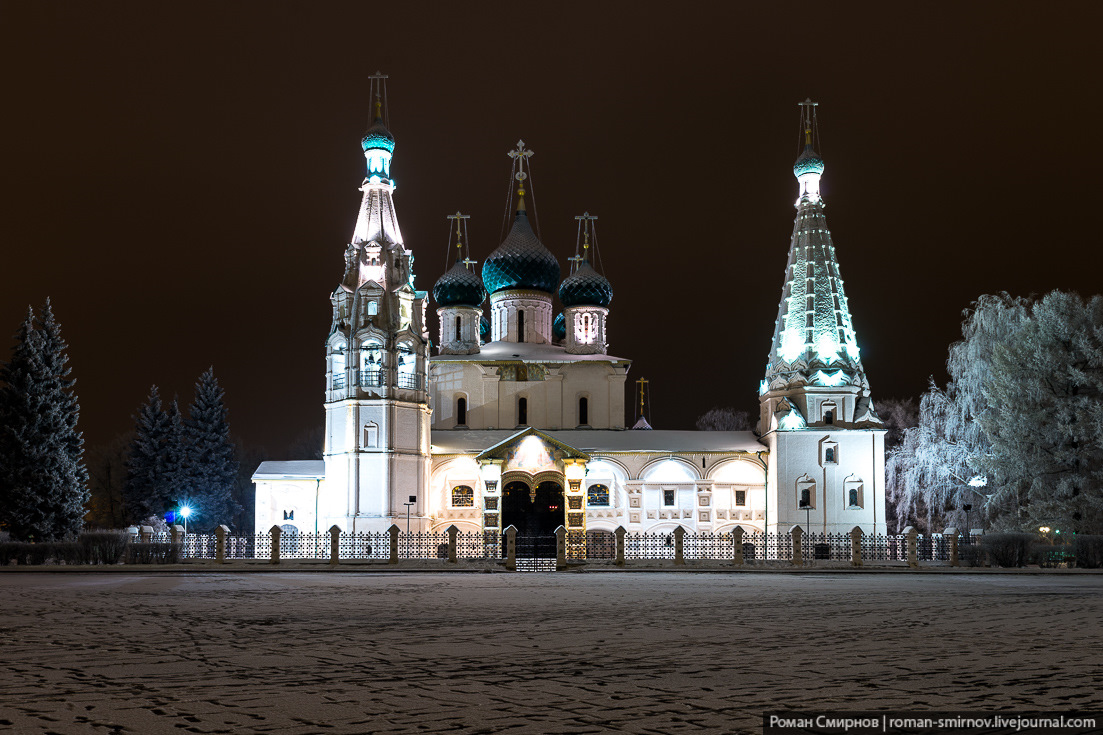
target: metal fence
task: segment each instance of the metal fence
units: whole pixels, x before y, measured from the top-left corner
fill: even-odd
[[[666,561],[680,559],[687,562],[734,562],[736,537],[732,533],[686,532],[624,532],[624,561]],[[605,561],[617,558],[617,535],[609,531],[568,531],[565,536],[565,558],[574,562]],[[391,561],[391,532],[341,533],[337,537],[337,557],[342,560]],[[742,555],[744,564],[794,560],[794,543],[792,534],[752,532],[742,535]],[[406,533],[398,531],[396,560],[448,560],[450,540],[448,532]],[[800,544],[802,563],[849,562],[853,554],[850,534],[802,534]],[[458,561],[502,561],[506,555],[503,535],[496,531],[456,533],[455,554]],[[330,560],[332,536],[328,533],[279,533],[279,559]],[[908,544],[906,535],[860,535],[859,540],[860,557],[865,562],[908,562]],[[226,535],[224,557],[231,560],[271,558],[273,538],[271,532],[252,535]],[[951,558],[950,538],[940,534],[916,535],[916,561],[949,562]],[[188,533],[177,539],[184,559],[214,559],[218,553],[216,535]],[[959,536],[959,552],[976,543],[976,537]],[[173,542],[172,534],[161,533],[148,538],[156,542]]]

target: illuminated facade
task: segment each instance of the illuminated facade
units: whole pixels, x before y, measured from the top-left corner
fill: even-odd
[[[363,141],[368,170],[360,215],[346,254],[345,278],[332,297],[334,317],[327,343],[326,442],[323,462],[264,462],[253,477],[257,486],[256,527],[314,532],[335,525],[346,531],[380,531],[409,517],[412,530],[440,531],[454,524],[464,531],[501,530],[512,524],[525,534],[547,534],[560,525],[570,530],[671,532],[678,525],[700,532],[783,530],[799,524],[817,532],[885,532],[883,430],[873,408],[819,192],[823,163],[813,150],[814,106],[804,103],[808,144],[794,167],[800,191],[781,304],[761,394],[758,432],[711,432],[626,429],[624,395],[630,360],[608,354],[612,286],[591,263],[594,216],[581,215],[579,243],[567,277],[530,224],[524,195],[530,152],[521,141],[511,153],[516,190],[511,231],[477,271],[466,250],[465,215],[453,214],[453,264],[432,288],[439,321],[438,354],[430,358],[424,314],[428,295],[413,288],[413,253],[404,247],[393,207],[390,162],[395,143],[379,115]]]

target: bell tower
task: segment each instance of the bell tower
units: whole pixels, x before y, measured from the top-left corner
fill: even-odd
[[[325,493],[317,500],[322,529],[334,522],[346,531],[384,530],[405,513],[410,496],[418,498],[412,513],[423,516],[429,477],[428,335],[425,323],[426,293],[414,289],[413,252],[405,248],[394,207],[390,168],[395,142],[386,125],[384,101],[386,76],[378,73],[370,77],[375,100],[375,119],[360,142],[366,161],[366,176],[360,188],[363,197],[351,242],[346,246],[344,276],[331,298],[333,317],[326,344],[325,437]]]
[[[830,231],[827,226],[819,187],[825,164],[817,152],[817,104],[809,99],[800,104],[804,146],[792,169],[800,187],[781,300],[765,375],[760,387],[759,431],[771,452],[767,493],[770,529],[784,531],[797,524],[814,533],[844,533],[859,525],[866,533],[884,533],[884,430],[872,404]]]

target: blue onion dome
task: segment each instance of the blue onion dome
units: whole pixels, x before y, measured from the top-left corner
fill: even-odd
[[[484,262],[482,269],[482,280],[489,293],[510,289],[525,289],[553,293],[559,282],[560,266],[554,255],[550,253],[533,232],[525,211],[521,209],[517,213],[511,229],[505,240]]]
[[[480,306],[486,298],[486,292],[478,275],[468,269],[461,263],[457,263],[438,280],[433,287],[433,297],[437,304],[442,307],[455,305]]]
[[[811,173],[822,174],[824,170],[824,162],[815,152],[810,144],[806,144],[804,150],[795,162],[793,168],[794,176],[798,178],[804,174]]]
[[[365,135],[362,139],[362,147],[364,151],[371,149],[384,149],[392,153],[395,146],[395,141],[393,136],[384,125],[383,120],[377,116],[373,123],[368,129]]]
[[[588,262],[583,261],[574,274],[565,279],[559,287],[559,297],[561,302],[565,307],[576,306],[595,306],[608,307],[611,302],[613,295],[611,284],[605,277],[595,271]]]
[[[554,340],[561,341],[566,338],[566,326],[564,314],[561,312],[554,317],[552,328],[552,335]]]
[[[489,337],[491,329],[491,324],[488,318],[485,315],[480,317],[479,328],[480,334],[480,338],[485,342],[488,337]]]

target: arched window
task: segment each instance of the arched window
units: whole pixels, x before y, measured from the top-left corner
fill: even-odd
[[[462,485],[452,487],[452,507],[456,508],[465,507],[474,507],[474,491],[470,486]]]
[[[849,490],[849,507],[855,507],[859,506],[859,496],[857,487],[851,487]]]
[[[363,342],[360,349],[360,386],[377,386],[382,385],[382,363],[383,359],[382,344],[374,339],[370,339]]]
[[[825,449],[825,463],[835,463],[835,447],[829,447]]]
[[[455,330],[454,328],[455,335],[454,340],[459,343],[462,339],[461,324],[461,319],[458,314],[455,318]]]
[[[346,377],[345,371],[346,367],[346,356],[344,344],[340,344],[334,348],[331,358],[332,378],[332,388],[337,389],[344,388]]]
[[[518,425],[528,425],[527,414],[527,398],[522,397],[518,399],[517,407],[518,421]]]
[[[834,410],[826,410],[824,414],[824,423],[829,425],[834,423]]]
[[[525,331],[524,310],[518,309],[517,313],[518,325],[518,342],[525,342]]]
[[[587,504],[590,506],[597,506],[606,507],[610,505],[609,488],[603,484],[595,484],[589,486],[587,490]]]
[[[409,388],[416,389],[420,388],[417,378],[416,369],[417,357],[410,344],[403,342],[398,345],[397,368],[398,387],[403,388]]]
[[[579,397],[578,418],[578,423],[581,425],[589,425],[588,416],[588,399],[585,397]]]
[[[798,507],[803,509],[811,507],[810,487],[802,487],[800,490],[800,497]]]
[[[467,411],[467,403],[466,398],[462,397],[457,398],[456,421],[457,425],[466,425]]]

